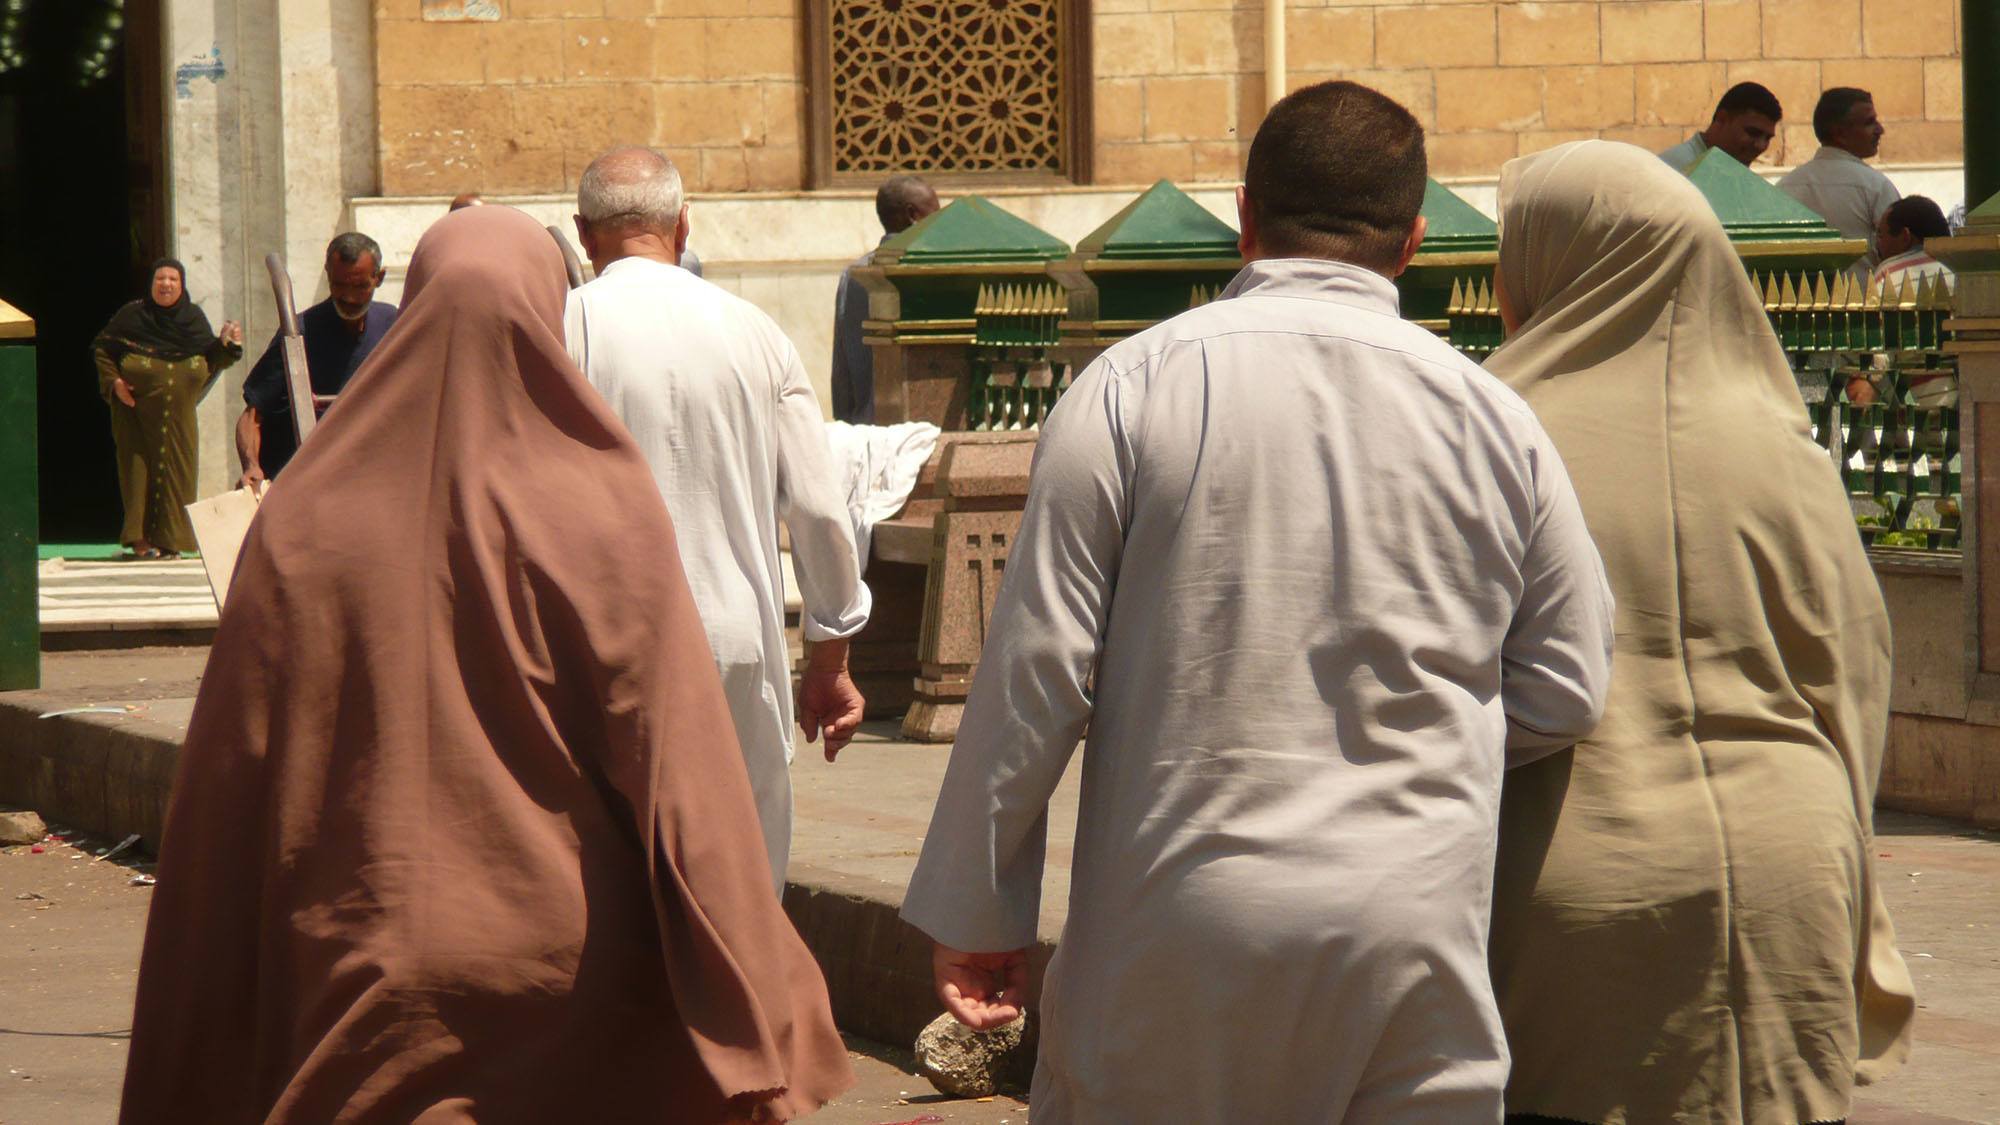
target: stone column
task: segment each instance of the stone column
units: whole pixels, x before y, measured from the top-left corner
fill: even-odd
[[[1959,365],[1961,437],[1961,541],[1965,598],[1965,670],[1969,700],[1967,719],[1984,725],[2000,724],[2000,195],[1973,211],[1961,236],[1927,240],[1925,248],[1958,273],[1954,316],[1947,324],[1953,335],[1946,348]],[[1967,175],[1971,180],[1973,163],[1968,160]]]
[[[351,196],[372,194],[376,177],[374,141],[373,16],[366,0],[167,0],[162,22],[170,178],[170,249],[187,265],[189,289],[215,324],[231,318],[244,323],[247,359],[224,376],[198,409],[201,443],[197,493],[203,497],[225,490],[237,477],[232,428],[241,408],[241,380],[276,328],[275,306],[263,265],[264,255],[275,250],[286,256],[302,306],[325,295],[321,256],[326,242],[342,228]]]

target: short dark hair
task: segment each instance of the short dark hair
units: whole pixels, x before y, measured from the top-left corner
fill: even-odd
[[[1899,200],[1888,208],[1885,214],[1885,222],[1891,232],[1908,231],[1920,239],[1950,236],[1950,228],[1943,211],[1937,203],[1925,196],[1913,195]]]
[[[1245,193],[1267,253],[1341,260],[1380,271],[1393,269],[1422,207],[1428,175],[1423,127],[1407,109],[1382,93],[1351,81],[1328,81],[1296,90],[1271,108],[1251,143],[1245,175]]]
[[[876,193],[875,208],[879,221],[886,231],[893,233],[903,228],[892,225],[902,221],[907,212],[921,205],[933,191],[925,180],[915,175],[896,175],[883,182]]]
[[[1866,90],[1850,87],[1834,87],[1823,91],[1816,105],[1813,116],[1813,127],[1816,138],[1823,143],[1831,143],[1833,131],[1842,126],[1856,105],[1873,102],[1872,94]]]
[[[1747,81],[1738,83],[1727,90],[1718,103],[1715,110],[1715,115],[1751,112],[1760,114],[1775,122],[1781,121],[1783,113],[1781,104],[1772,91],[1759,83]]]
[[[336,236],[327,246],[327,262],[336,260],[349,265],[357,263],[363,254],[372,255],[373,263],[378,271],[383,268],[383,256],[379,244],[369,236],[358,232],[346,232]]]

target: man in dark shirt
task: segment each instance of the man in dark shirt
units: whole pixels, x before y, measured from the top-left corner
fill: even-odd
[[[396,319],[397,307],[372,300],[385,273],[379,244],[364,234],[353,232],[340,234],[328,245],[325,266],[331,296],[299,314],[312,389],[315,395],[337,395]],[[243,473],[239,487],[274,478],[296,451],[297,445],[283,363],[281,341],[276,335],[247,377],[243,389],[246,407],[237,424],[236,437]]]
[[[874,423],[873,357],[861,334],[868,309],[867,293],[853,275],[854,268],[869,264],[872,251],[855,260],[843,273],[837,287],[831,379],[832,413],[837,420],[857,424]],[[919,177],[898,175],[884,182],[877,191],[876,212],[884,229],[883,242],[939,209],[940,203],[935,191]]]

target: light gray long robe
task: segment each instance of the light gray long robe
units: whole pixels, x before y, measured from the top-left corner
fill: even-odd
[[[1019,949],[1035,942],[1049,797],[1088,721],[1069,915],[1041,1000],[1042,1045],[1033,1092],[1035,1122],[1498,1122],[1509,1062],[1487,975],[1486,943],[1502,765],[1567,746],[1596,723],[1608,680],[1612,603],[1601,565],[1554,447],[1520,399],[1429,333],[1398,318],[1395,288],[1376,273],[1322,260],[1252,262],[1218,300],[1116,345],[1077,378],[1041,435],[1026,515],[903,916],[945,944],[973,952]]]

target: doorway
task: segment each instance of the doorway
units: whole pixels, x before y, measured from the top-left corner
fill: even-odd
[[[0,296],[35,319],[37,334],[40,532],[43,543],[102,543],[116,540],[121,514],[107,410],[99,395],[89,344],[118,306],[141,295],[149,263],[166,252],[166,155],[160,0],[17,0],[0,6]]]

